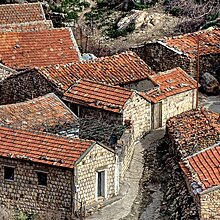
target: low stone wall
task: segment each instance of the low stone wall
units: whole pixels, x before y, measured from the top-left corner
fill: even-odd
[[[100,145],[96,144],[78,164],[76,168],[76,184],[79,185],[79,191],[76,195],[76,199],[83,202],[84,206],[89,206],[101,203],[105,200],[110,198],[117,194],[115,179],[115,173],[117,168],[115,158],[115,153],[100,146]],[[107,186],[106,191],[106,197],[97,197],[97,172],[105,169],[106,175],[106,182]]]
[[[183,112],[196,108],[196,89],[188,91],[171,96],[167,98],[162,101],[162,126],[166,126],[166,122],[169,118],[177,115]]]
[[[56,219],[63,219],[70,216],[71,212],[71,170],[57,167],[50,166],[46,166],[41,164],[37,164],[30,162],[12,159],[0,158],[0,203],[5,206],[11,208],[17,208],[31,213],[46,214],[50,212],[57,216],[61,217]],[[47,186],[38,185],[38,179],[36,171],[43,171],[47,172]],[[8,180],[4,179],[4,166],[10,166],[14,167],[14,180]]]
[[[201,206],[199,212],[200,210],[200,214],[201,220],[219,220],[220,218],[220,188],[216,189],[213,189],[212,191],[205,193],[204,193],[200,195],[200,202]]]

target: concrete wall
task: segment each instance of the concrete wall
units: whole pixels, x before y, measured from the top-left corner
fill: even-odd
[[[117,170],[116,157],[114,153],[97,144],[96,144],[79,163],[76,168],[76,175],[77,179],[75,183],[79,185],[80,191],[76,194],[76,198],[84,203],[87,207],[95,204],[100,203],[107,199],[114,196],[117,192],[115,180],[115,173]],[[105,169],[106,175],[106,184],[107,184],[105,197],[97,197],[97,171],[101,171]]]
[[[0,82],[0,105],[21,102],[44,95],[51,92],[55,92],[55,91],[46,80],[42,78],[39,74],[30,72],[27,72],[7,79]]]
[[[220,218],[220,188],[216,189],[214,189],[214,190],[207,193],[201,194],[200,197],[200,201],[201,207],[199,211],[200,213],[201,220],[219,220]]]
[[[18,208],[25,211],[42,214],[51,212],[63,219],[65,216],[69,216],[71,211],[71,170],[52,166],[46,166],[41,164],[37,164],[30,162],[12,159],[0,158],[0,203],[8,207],[13,208]],[[48,172],[47,181],[47,186],[38,185],[38,180],[36,171],[44,171]],[[14,180],[4,180],[4,166],[12,166],[15,168],[14,173]]]
[[[179,114],[186,111],[196,108],[196,89],[195,89],[193,90],[192,90],[184,92],[171,96],[167,97],[166,99],[162,100],[162,126],[166,126],[166,122],[169,118]]]
[[[151,127],[151,108],[150,103],[143,98],[139,95],[138,94],[134,94],[131,99],[127,101],[125,109],[124,108],[123,119],[124,121],[129,120],[131,121],[132,130],[133,140],[135,140],[143,136],[146,132],[150,131]]]

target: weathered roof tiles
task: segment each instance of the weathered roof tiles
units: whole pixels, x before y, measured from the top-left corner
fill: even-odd
[[[13,129],[4,127],[0,127],[0,156],[3,157],[35,162],[50,165],[68,168],[73,168],[78,159],[82,156],[84,152],[92,146],[96,142],[75,138],[70,138],[62,137],[57,135],[53,135],[46,133],[42,133]]]
[[[32,68],[39,67],[37,68],[58,64],[62,64],[79,60],[79,52],[73,35],[71,29],[67,28],[58,28],[56,29],[45,30],[30,32],[0,32],[0,60],[3,64],[8,66],[17,70],[21,69]]]
[[[204,191],[213,187],[218,186],[220,185],[220,144],[216,144],[213,146],[208,148],[201,152],[187,158],[180,162],[180,165],[187,178],[191,184],[194,194],[200,193]]]
[[[41,3],[25,3],[21,4],[1,4],[0,7],[0,24],[5,24],[20,23],[25,22],[36,21],[45,20],[45,17],[43,9]]]
[[[155,74],[155,72],[151,70],[151,68],[133,52],[124,52],[117,55],[93,59],[95,60],[77,62],[70,64],[62,65],[46,68],[39,70],[39,72],[54,84],[63,90],[66,90],[78,80],[83,78],[98,82],[101,82],[113,85],[124,85],[133,82],[145,79],[149,77],[149,75]]]
[[[120,113],[123,110],[124,106],[133,93],[132,91],[118,86],[113,86],[105,84],[83,79],[78,81],[69,89],[64,93],[63,99],[74,103],[80,104],[91,107],[103,109],[108,111]]]
[[[8,126],[19,129],[23,129],[41,131],[45,131],[54,129],[58,126],[63,126],[65,129],[65,126],[70,124],[73,125],[78,125],[78,120],[76,116],[72,112],[55,94],[51,93],[44,96],[39,97],[28,101],[14,104],[4,105],[0,105],[0,125]]]
[[[167,97],[175,95],[190,90],[195,89],[197,85],[196,81],[183,70],[182,69],[178,67],[170,70],[153,75],[149,77],[154,83],[158,85],[158,88],[156,89],[151,90],[145,93],[141,93],[145,98],[155,103],[164,99]]]

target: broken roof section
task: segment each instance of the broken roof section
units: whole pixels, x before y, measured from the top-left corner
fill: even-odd
[[[79,60],[80,54],[76,43],[73,35],[71,29],[67,28],[61,28],[55,29],[46,30],[31,32],[0,32],[0,60],[3,64],[8,66],[17,70],[21,69],[46,67],[46,66],[58,64],[62,64]]]
[[[160,72],[157,74],[153,75],[149,77],[154,83],[158,85],[159,86],[154,89],[150,90],[150,91],[145,93],[141,93],[146,99],[153,102],[154,103],[156,103],[170,96],[172,96],[190,90],[195,89],[197,85],[196,81],[183,70],[182,69],[178,67],[164,72]]]
[[[53,135],[46,133],[40,133],[8,128],[4,127],[0,127],[0,156],[3,157],[35,162],[40,163],[62,167],[73,168],[78,159],[91,147],[95,144],[95,142],[76,138],[70,138],[62,137],[57,135]]]
[[[208,148],[201,152],[187,158],[180,162],[180,165],[188,180],[191,184],[192,189],[194,194],[200,193],[202,192],[206,192],[206,190],[215,187],[220,186],[220,177],[219,172],[220,158],[220,143],[218,143],[213,146]]]
[[[80,80],[78,81],[64,93],[63,99],[67,101],[79,104],[96,108],[103,109],[109,111],[118,113],[122,112],[125,105],[127,101],[131,97],[133,93],[131,90],[127,89],[118,86],[114,86],[83,79],[85,80]]]
[[[0,7],[0,25],[5,24],[19,23],[35,21],[45,20],[45,15],[41,3],[25,3],[21,4],[1,4]]]
[[[39,70],[39,72],[55,85],[62,90],[66,90],[75,83],[78,79],[88,79],[93,81],[105,83],[113,85],[124,85],[133,82],[142,80],[147,78],[151,75],[155,73],[148,65],[133,52],[123,52],[123,53],[116,55],[99,58],[93,60],[77,62],[71,64],[61,65],[57,65],[52,67],[46,68]]]
[[[4,105],[0,106],[0,125],[9,126],[14,128],[31,130],[44,131],[52,131],[58,127],[58,126],[65,130],[66,126],[79,127],[78,119],[70,109],[55,95],[55,94],[51,93],[28,101],[14,104]]]
[[[0,25],[0,32],[17,32],[22,31],[20,32],[29,31],[36,31],[45,30],[53,28],[53,24],[51,20],[41,20],[43,21],[38,21],[28,22],[20,23],[6,24]]]
[[[200,55],[216,54],[220,54],[220,28],[215,28],[211,27],[211,28],[204,30],[192,33],[185,34],[183,35],[165,38],[158,42],[170,48],[180,52],[181,53],[188,56],[190,58],[196,58],[198,50],[198,41],[199,39],[200,49]]]
[[[220,140],[220,123],[219,119],[220,115],[208,110],[202,109],[200,110],[191,110],[178,115],[171,118],[167,121],[167,131],[169,138],[173,140],[175,146],[177,151],[179,152],[181,157],[186,157],[207,148],[207,147],[212,145],[216,143],[216,142]]]

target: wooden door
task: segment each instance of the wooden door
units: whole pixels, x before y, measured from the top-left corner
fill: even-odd
[[[157,102],[159,103],[152,104],[151,107],[151,114],[152,118],[151,116],[152,120],[151,122],[152,124],[152,129],[156,129],[160,127],[162,127],[162,102]]]

